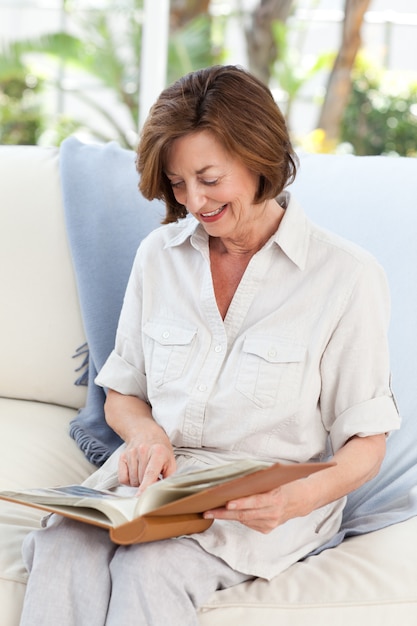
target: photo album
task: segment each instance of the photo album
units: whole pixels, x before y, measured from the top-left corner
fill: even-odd
[[[102,491],[79,485],[30,489],[18,492],[12,491],[0,491],[0,499],[30,506],[108,529],[112,540],[119,545],[151,541],[205,531],[214,521],[203,518],[204,511],[221,507],[232,500],[269,491],[286,483],[303,478],[334,465],[330,463],[271,464],[247,459],[209,468],[174,474],[151,485],[139,496],[127,496],[110,491]]]

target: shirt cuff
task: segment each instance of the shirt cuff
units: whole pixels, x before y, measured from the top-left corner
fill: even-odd
[[[401,420],[396,407],[395,402],[392,396],[381,396],[367,401],[351,407],[342,413],[335,421],[330,430],[330,435],[333,451],[338,451],[352,436],[369,436],[383,433],[387,433],[400,427]]]
[[[96,377],[94,382],[99,386],[109,388],[118,392],[124,395],[130,395],[138,397],[149,403],[147,394],[146,377],[113,350],[102,368]]]

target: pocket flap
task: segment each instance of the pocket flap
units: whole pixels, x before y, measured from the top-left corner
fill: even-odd
[[[196,328],[186,328],[178,326],[169,321],[162,322],[147,322],[144,327],[145,334],[162,345],[185,345],[190,344],[196,333]]]
[[[268,337],[259,337],[253,336],[245,338],[243,349],[244,352],[256,355],[271,363],[283,363],[300,362],[304,360],[306,351],[306,347],[300,344],[295,344],[281,338]]]

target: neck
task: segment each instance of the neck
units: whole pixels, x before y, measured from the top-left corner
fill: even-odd
[[[227,238],[229,237],[210,237],[210,249],[218,254],[226,254],[243,257],[251,257],[259,251],[277,230],[285,212],[285,211],[274,199],[266,202],[264,209],[252,222],[252,229],[242,232],[241,236]]]

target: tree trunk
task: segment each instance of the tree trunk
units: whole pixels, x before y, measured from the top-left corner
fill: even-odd
[[[318,123],[318,127],[325,131],[326,141],[335,142],[339,139],[341,120],[351,92],[351,74],[356,55],[361,45],[361,37],[360,33],[365,13],[370,5],[371,0],[345,0],[345,15],[343,23],[342,40],[339,51],[329,78],[325,99],[321,111]]]
[[[271,23],[276,20],[281,21],[285,23],[290,13],[293,4],[293,0],[261,0],[259,4],[252,14],[250,27],[246,31],[247,48],[249,67],[250,71],[268,85],[271,73],[271,65],[277,58],[279,54],[273,35],[271,27]]]
[[[172,31],[180,28],[186,25],[190,21],[202,13],[208,13],[210,2],[210,0],[171,0],[170,5],[170,27]]]

